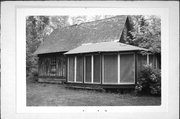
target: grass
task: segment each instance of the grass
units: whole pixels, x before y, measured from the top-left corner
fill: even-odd
[[[33,82],[28,82],[27,85],[27,106],[141,106],[160,105],[161,103],[161,99],[160,97],[146,96],[136,96],[132,94],[126,93],[127,94],[122,94],[102,92],[95,91],[89,90],[85,90],[69,89],[60,84],[49,84]]]

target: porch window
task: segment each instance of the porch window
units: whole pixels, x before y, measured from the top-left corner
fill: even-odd
[[[73,56],[71,56],[67,59],[69,59],[69,66],[68,64],[69,68],[68,67],[69,74],[68,81],[73,82],[74,82],[75,66],[75,57]]]
[[[104,72],[103,75],[104,73],[104,83],[115,84],[119,83],[118,82],[118,71],[117,73],[118,67],[118,59],[117,61],[118,57],[117,59],[117,54],[108,54],[104,55],[104,70],[103,68]]]
[[[135,59],[134,54],[120,54],[120,83],[134,83],[135,81]]]
[[[100,73],[101,75],[100,66],[101,66],[100,63],[101,63],[100,60],[100,55],[94,55],[94,65],[93,63],[94,67],[93,65],[94,69],[93,71],[94,75],[93,74],[94,78],[93,76],[93,82],[96,83],[100,83]]]
[[[87,56],[85,56],[85,82],[91,83],[91,74],[92,76],[91,69],[91,55]]]
[[[83,56],[77,56],[76,65],[76,82],[83,82]]]

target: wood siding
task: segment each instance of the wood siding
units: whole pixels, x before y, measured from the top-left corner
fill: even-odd
[[[60,77],[65,78],[66,76],[66,59],[64,55],[62,54],[49,54],[45,55],[39,55],[39,64],[38,68],[39,72],[39,77]]]

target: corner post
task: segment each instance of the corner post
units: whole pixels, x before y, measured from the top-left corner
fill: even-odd
[[[118,71],[117,69],[118,73],[118,84],[120,84],[120,53],[118,53],[118,64],[117,62],[118,66]]]
[[[95,56],[91,55],[91,83],[95,82],[93,81],[94,73],[94,57]]]
[[[76,82],[76,75],[77,63],[77,56],[75,56],[75,57],[74,61],[75,59],[74,64],[75,64],[74,67],[74,82]]]
[[[147,54],[147,65],[149,65],[149,54]]]

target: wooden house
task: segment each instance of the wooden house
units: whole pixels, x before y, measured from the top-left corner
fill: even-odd
[[[124,15],[114,17],[96,21],[83,23],[78,25],[74,25],[54,30],[44,41],[40,46],[35,53],[39,58],[38,69],[39,67],[39,76],[38,78],[39,82],[55,82],[59,83],[64,81],[68,84],[92,85],[110,86],[114,88],[119,87],[134,86],[136,82],[138,69],[139,71],[143,64],[150,63],[155,67],[160,67],[160,62],[156,55],[141,55],[138,51],[147,51],[147,49],[125,44],[130,29],[131,29],[128,16]]]

